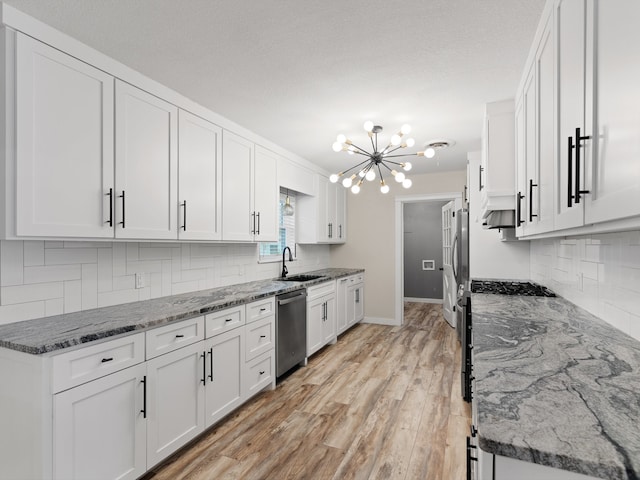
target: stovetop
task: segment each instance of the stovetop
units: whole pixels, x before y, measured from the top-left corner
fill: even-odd
[[[555,293],[543,286],[530,282],[496,281],[473,280],[471,286],[472,293],[498,294],[507,295],[532,296],[556,297]]]

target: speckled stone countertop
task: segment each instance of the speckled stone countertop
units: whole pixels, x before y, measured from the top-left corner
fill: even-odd
[[[479,445],[484,451],[609,480],[640,478],[640,342],[560,297],[552,298],[472,294],[475,392],[474,399],[477,404]]]
[[[346,269],[330,268],[305,273],[324,277],[319,279],[305,282],[284,281],[277,279],[258,281],[199,291],[72,313],[13,323],[0,326],[0,347],[16,350],[31,354],[42,354],[113,336],[160,326],[174,321],[188,318],[256,300],[354,274],[363,272],[363,269]]]

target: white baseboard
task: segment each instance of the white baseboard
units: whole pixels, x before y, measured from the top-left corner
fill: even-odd
[[[402,299],[406,302],[423,303],[439,304],[443,304],[443,299],[422,298],[410,297],[405,297]]]
[[[391,318],[371,317],[365,316],[361,323],[379,324],[381,325],[396,326],[400,326],[401,324],[395,319]]]

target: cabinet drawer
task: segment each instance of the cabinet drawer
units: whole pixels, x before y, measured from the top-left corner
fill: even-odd
[[[335,291],[336,287],[336,281],[332,280],[318,285],[307,288],[308,297],[307,302],[313,298],[336,292]]]
[[[245,325],[245,338],[246,346],[245,350],[246,360],[248,361],[266,352],[275,348],[274,336],[275,324],[275,316],[271,315],[270,317]]]
[[[145,339],[144,332],[128,336],[79,349],[70,352],[57,355],[52,358],[52,388],[55,393],[112,373],[144,361],[145,357]]]
[[[146,332],[146,358],[150,359],[204,339],[204,317],[200,316],[194,318],[174,323],[150,330]]]
[[[276,298],[272,297],[267,299],[254,302],[247,305],[247,323],[253,322],[262,318],[264,318],[275,313],[275,299]]]
[[[248,399],[270,384],[274,380],[275,360],[273,352],[268,352],[245,364],[244,386],[245,384],[245,399]]]
[[[245,324],[245,305],[231,308],[205,315],[205,336],[208,338],[233,329]]]

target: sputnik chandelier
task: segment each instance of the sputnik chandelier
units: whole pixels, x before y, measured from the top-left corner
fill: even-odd
[[[391,155],[400,149],[414,146],[416,141],[412,138],[402,139],[412,130],[408,124],[403,125],[399,132],[391,136],[389,144],[382,150],[378,150],[378,134],[384,130],[382,126],[375,125],[370,121],[364,122],[364,128],[370,139],[373,152],[371,153],[356,145],[344,135],[340,134],[332,147],[335,152],[345,151],[349,154],[366,156],[366,159],[350,168],[330,176],[330,182],[335,183],[345,174],[353,172],[350,176],[346,176],[342,181],[343,187],[351,189],[352,193],[358,194],[365,179],[369,181],[375,180],[379,175],[380,190],[384,195],[391,189],[384,179],[383,174],[387,169],[397,182],[401,183],[404,188],[410,188],[413,182],[401,171],[396,171],[398,167],[405,171],[410,171],[412,167],[410,162],[397,162],[388,159],[416,155],[431,158],[435,155],[435,149],[430,146],[426,150],[412,154],[407,153]]]

